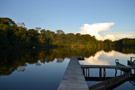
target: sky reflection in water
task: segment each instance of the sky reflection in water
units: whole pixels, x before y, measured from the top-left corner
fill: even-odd
[[[93,56],[88,57],[90,58],[85,58],[85,60],[84,61],[80,61],[81,64],[88,65],[117,65],[115,63],[115,59],[119,59],[119,62],[125,65],[127,65],[127,60],[131,59],[129,58],[135,56],[135,54],[125,54],[115,51],[106,52],[104,51],[100,51],[98,52]]]
[[[135,54],[126,54],[115,51],[108,52],[102,51],[97,52],[94,56],[92,56],[88,57],[90,58],[85,58],[85,59],[84,61],[80,61],[80,64],[85,65],[116,65],[115,63],[115,59],[119,59],[119,62],[125,65],[127,65],[127,61],[128,59],[129,61],[130,57],[134,57],[135,55]],[[129,90],[127,89],[131,90],[135,90],[135,86],[133,84],[135,84],[135,82],[132,81],[132,83],[130,81],[126,81],[126,82],[115,88],[114,90]],[[90,77],[99,77],[99,70],[97,69],[90,69]],[[108,69],[106,70],[107,74],[106,72],[106,77],[114,77],[115,73],[115,70]],[[87,81],[88,86],[92,86],[93,85],[102,82],[100,81]],[[120,69],[119,71],[118,69],[117,76],[119,76],[121,72],[120,73]]]
[[[13,72],[8,75],[4,75],[4,74],[0,76],[0,90],[37,90],[56,90],[59,84],[67,66],[69,62],[69,59],[67,58],[63,59],[61,58],[57,58],[52,61],[46,62],[42,62],[42,60],[38,60],[33,63],[29,62],[25,62],[24,66],[18,66]],[[85,58],[85,61],[80,61],[81,64],[94,65],[115,65],[115,59],[119,59],[120,60],[119,62],[123,64],[127,65],[127,60],[130,59],[131,56],[135,56],[135,54],[125,54],[115,51],[108,52],[100,51],[93,56],[88,57],[90,58]],[[127,89],[134,90],[135,88],[132,84],[127,81],[128,82],[126,82],[115,89],[116,90],[122,90]],[[98,70],[96,69],[92,69],[91,72],[91,76],[98,76]],[[107,75],[105,76],[114,76],[114,71],[112,70],[107,70]],[[100,82],[102,81],[92,81],[87,84],[90,86]],[[17,64],[14,61],[13,66]],[[32,55],[31,59],[33,57]],[[7,65],[5,64],[4,64],[5,66]],[[120,73],[119,70],[118,73]],[[52,55],[51,53],[50,55]],[[50,57],[49,55],[48,57]],[[27,58],[26,59],[27,61]],[[35,59],[36,61],[36,58]]]

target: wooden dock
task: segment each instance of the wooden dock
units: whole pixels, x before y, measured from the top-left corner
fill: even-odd
[[[58,90],[89,90],[88,86],[83,75],[81,67],[77,58],[78,57],[72,57],[67,68],[65,72],[62,80],[58,88]]]
[[[135,67],[127,66],[122,66],[110,65],[81,65],[82,68],[101,68],[114,69],[135,69]]]
[[[89,86],[89,90],[107,90],[112,89],[124,82],[129,78],[130,74],[129,73],[124,75],[119,76],[109,79],[97,84],[90,87]]]
[[[85,77],[85,80],[88,81],[104,81],[110,79],[115,78],[115,76],[113,77],[94,77],[90,76],[92,77]],[[135,80],[135,76],[133,76],[129,78],[128,77],[127,81],[131,81]]]
[[[132,68],[134,71],[134,75],[135,73],[135,67],[120,65],[81,65],[79,64],[79,60],[83,60],[83,58],[72,57],[67,67],[63,77],[60,84],[58,88],[58,90],[90,90],[88,89],[93,90],[104,90],[115,87],[118,85],[119,85],[125,81],[130,79],[129,78],[132,73]],[[85,78],[88,78],[92,80],[92,79],[95,80],[96,78],[97,82],[99,80],[106,80],[98,84],[94,85],[90,87],[89,88],[86,82],[87,79]],[[90,78],[90,69],[92,69],[93,68],[98,68],[99,70],[99,78],[96,77]],[[106,75],[106,69],[114,69],[115,71],[115,76],[112,78],[107,78]],[[122,73],[120,76],[116,76],[117,72],[117,70],[120,70],[124,72],[122,76]],[[103,73],[102,71],[103,68]]]
[[[81,65],[82,70],[85,77],[90,77],[90,69],[95,68],[99,69],[99,77],[106,77],[107,72],[106,71],[107,69],[111,69],[115,70],[115,74],[114,74],[116,78],[117,74],[117,70],[120,70],[121,74],[124,73],[122,74],[126,73],[135,74],[135,67],[122,65],[118,64],[120,65],[116,64],[118,65]]]

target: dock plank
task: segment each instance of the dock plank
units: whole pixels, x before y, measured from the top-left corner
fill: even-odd
[[[115,69],[135,69],[135,67],[127,66],[122,66],[110,65],[81,65],[82,68],[102,68]]]
[[[58,90],[89,90],[88,87],[87,83],[86,82],[82,72],[81,67],[78,60],[77,61],[77,57],[72,57],[66,70],[63,77],[61,82],[58,88]]]
[[[130,74],[129,73],[124,75],[119,76],[109,79],[97,84],[90,87],[89,86],[89,90],[108,90],[112,89],[126,81],[129,77]]]

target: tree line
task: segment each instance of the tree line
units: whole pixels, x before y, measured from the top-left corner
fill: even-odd
[[[53,61],[56,60],[56,62],[63,62],[65,58],[71,58],[73,56],[77,56],[86,57],[88,58],[92,56],[96,56],[94,55],[99,51],[101,50],[97,48],[77,48],[65,47],[67,48],[63,47],[57,47],[59,48],[55,48],[46,50],[30,49],[22,49],[20,52],[20,49],[16,49],[4,50],[0,50],[0,75],[8,75],[10,74],[19,67],[28,65],[25,63],[32,64],[41,65],[37,63],[39,62],[39,59],[41,63],[48,63]],[[135,55],[135,50],[131,49],[129,49],[123,48],[121,52],[120,50],[119,52],[127,54],[131,54],[134,53]]]
[[[88,34],[84,35],[82,35],[79,33],[75,34],[71,33],[65,34],[64,31],[58,29],[56,33],[50,30],[41,29],[40,27],[36,27],[35,29],[28,29],[26,28],[24,23],[20,23],[16,24],[12,19],[8,18],[0,18],[0,47],[1,49],[8,48],[47,48],[62,47],[66,47],[77,48],[75,47],[82,48],[86,47],[91,48],[95,48],[107,50],[111,50],[113,47],[113,49],[117,47],[130,47],[135,48],[135,38],[133,39],[129,38],[125,38],[117,41],[106,40],[102,41],[96,39],[95,36],[92,36]]]

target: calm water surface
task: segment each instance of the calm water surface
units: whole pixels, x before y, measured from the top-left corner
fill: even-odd
[[[115,60],[115,59],[119,59],[119,62],[122,64],[127,65],[127,60],[131,59],[130,58],[130,57],[134,57],[135,55],[135,54],[125,54],[115,51],[108,52],[100,51],[96,53],[95,56],[90,56],[89,58],[85,58],[85,59],[84,61],[80,61],[81,64],[86,65],[116,65]],[[113,89],[116,90],[135,90],[135,81],[126,81],[126,82],[115,88]],[[90,76],[93,77],[99,77],[99,69],[91,69],[90,72]],[[115,70],[107,69],[106,72],[106,77],[114,77],[115,75]],[[100,82],[102,81],[87,81],[88,86],[91,86]],[[117,75],[118,77],[121,73],[120,70],[118,70]]]
[[[1,75],[0,78],[0,90],[55,90],[57,89],[62,77],[67,66],[69,62],[69,61],[70,60],[65,58],[63,62],[57,62],[59,61],[55,59],[54,61],[47,63],[41,63],[39,59],[38,63],[34,64],[30,64],[26,63],[26,66],[21,66],[19,67],[15,70],[9,75]]]
[[[67,57],[65,53],[65,57],[58,56],[54,53],[53,55],[55,56],[50,56],[53,54],[47,55],[41,51],[40,53],[36,54],[26,54],[20,58],[16,58],[18,55],[12,58],[10,53],[8,56],[2,56],[1,60],[0,61],[1,62],[0,67],[0,90],[57,90],[59,84],[66,68],[70,60],[69,58],[72,56],[76,56],[74,55],[67,55]],[[98,51],[93,55],[87,56],[84,61],[80,61],[81,64],[96,65],[115,65],[115,59],[119,59],[119,62],[125,65],[127,65],[127,61],[131,56],[135,56],[135,54],[126,54],[115,51],[107,52],[102,51]],[[131,90],[135,90],[135,86],[132,84],[135,82],[130,83],[129,80],[113,90],[127,90],[127,89]],[[92,69],[91,72],[91,76],[98,76],[98,70],[94,69]],[[88,85],[91,86],[97,83],[102,82],[100,81],[87,81]],[[107,70],[107,75],[105,76],[114,76],[114,71],[112,70]],[[118,76],[120,72],[118,70]]]

